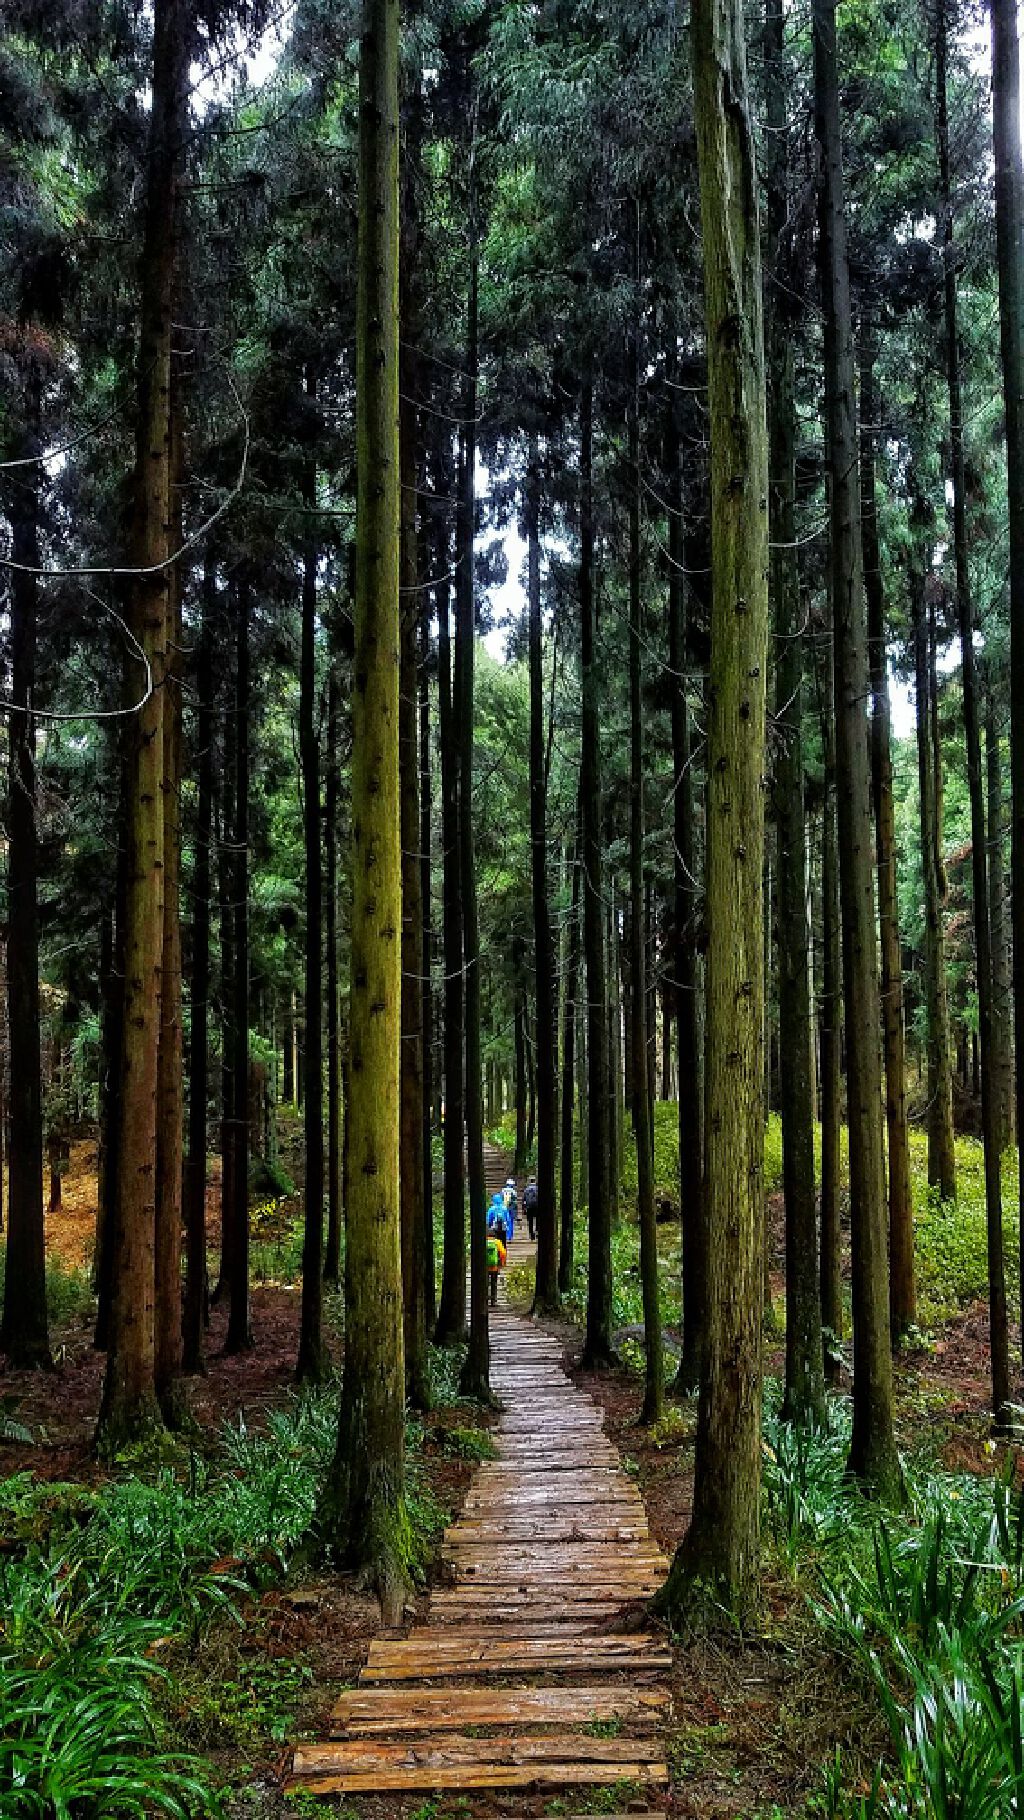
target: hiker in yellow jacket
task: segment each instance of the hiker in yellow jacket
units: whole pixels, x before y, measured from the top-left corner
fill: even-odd
[[[497,1306],[497,1299],[499,1272],[505,1266],[507,1257],[506,1245],[493,1229],[488,1235],[487,1244],[487,1259],[490,1287],[490,1306]]]

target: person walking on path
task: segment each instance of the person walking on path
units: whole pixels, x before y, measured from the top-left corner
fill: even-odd
[[[487,1258],[490,1292],[490,1306],[497,1306],[497,1300],[499,1273],[506,1263],[507,1255],[505,1244],[492,1227],[487,1240]]]
[[[523,1202],[523,1209],[527,1222],[529,1237],[531,1241],[535,1241],[539,1206],[539,1191],[535,1177],[531,1176],[524,1191]]]

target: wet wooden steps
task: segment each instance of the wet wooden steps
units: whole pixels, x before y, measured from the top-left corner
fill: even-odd
[[[666,1676],[672,1657],[664,1640],[643,1625],[642,1603],[660,1586],[669,1565],[649,1533],[643,1502],[605,1434],[600,1406],[572,1384],[561,1365],[561,1344],[507,1309],[504,1277],[491,1319],[492,1385],[504,1408],[494,1431],[496,1457],[479,1466],[462,1510],[446,1532],[441,1558],[446,1581],[432,1595],[427,1620],[404,1635],[381,1636],[372,1643],[358,1684],[337,1699],[326,1740],[295,1747],[289,1781],[322,1795],[342,1795],[629,1785],[650,1790],[653,1801],[669,1780],[657,1733],[671,1711]],[[514,1264],[534,1256],[520,1213],[509,1261]],[[508,1159],[495,1152],[488,1159],[488,1185],[502,1186],[508,1172]],[[662,1809],[650,1808],[645,1820],[663,1820]]]
[[[508,1727],[513,1724],[589,1724],[629,1719],[635,1723],[652,1722],[665,1713],[669,1695],[662,1689],[623,1685],[542,1688],[531,1685],[493,1689],[385,1689],[361,1686],[341,1694],[332,1712],[332,1728],[344,1736],[366,1736],[381,1732],[458,1729],[468,1725]]]

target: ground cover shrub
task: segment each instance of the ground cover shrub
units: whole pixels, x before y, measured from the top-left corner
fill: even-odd
[[[1024,1495],[1014,1483],[1015,1462],[998,1478],[939,1472],[924,1458],[906,1461],[907,1506],[888,1513],[870,1505],[844,1477],[849,1435],[849,1406],[832,1401],[827,1431],[798,1434],[778,1420],[779,1388],[773,1385],[765,1402],[765,1487],[767,1527],[791,1569],[799,1567],[808,1583],[811,1609],[834,1646],[874,1694],[891,1736],[892,1758],[878,1764],[870,1789],[848,1789],[841,1758],[826,1777],[825,1809],[848,1820],[992,1820],[1024,1811],[1024,1748],[1021,1741],[1024,1676]]]
[[[89,1321],[95,1317],[96,1302],[89,1270],[68,1265],[59,1255],[49,1255],[46,1262],[46,1289],[49,1318],[53,1328],[80,1320]],[[0,1300],[4,1291],[6,1260],[6,1244],[0,1241]]]
[[[0,1481],[0,1819],[95,1820],[111,1815],[218,1813],[209,1770],[197,1757],[167,1748],[162,1714],[169,1701],[163,1662],[174,1644],[194,1645],[212,1621],[239,1622],[247,1595],[277,1582],[308,1529],[336,1439],[338,1386],[295,1397],[255,1427],[242,1415],[225,1427],[210,1455],[182,1446],[172,1459],[133,1457],[119,1476],[97,1487],[40,1483],[27,1471]],[[407,1495],[417,1570],[421,1573],[451,1514],[433,1493],[423,1465],[424,1429],[409,1422]],[[461,1355],[431,1350],[438,1404],[455,1404]],[[468,1450],[473,1432],[468,1414],[456,1451]],[[252,1705],[254,1691],[248,1686],[237,1698]]]

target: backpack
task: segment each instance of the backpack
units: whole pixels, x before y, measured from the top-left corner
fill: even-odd
[[[487,1262],[489,1271],[495,1271],[499,1269],[504,1261],[504,1247],[501,1240],[493,1233],[487,1240]]]
[[[524,1191],[524,1197],[523,1204],[525,1210],[535,1210],[538,1204],[539,1192],[536,1184],[529,1184]]]

